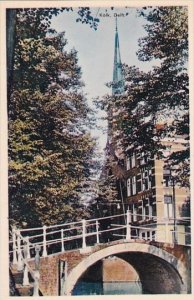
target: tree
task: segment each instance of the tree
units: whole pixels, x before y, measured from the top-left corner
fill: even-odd
[[[165,107],[166,111],[168,110],[173,111],[173,122],[168,127],[169,135],[183,135],[188,142],[184,150],[172,154],[169,158],[170,162],[174,165],[179,165],[178,176],[182,185],[187,186],[189,185],[189,166],[190,162],[189,139],[189,79],[187,70],[188,54],[188,12],[187,7],[181,6],[176,6],[172,7],[160,7],[149,9],[144,9],[139,13],[150,23],[144,27],[148,34],[145,38],[139,40],[140,47],[139,56],[140,60],[150,60],[154,58],[161,60],[161,65],[159,68],[155,68],[153,74],[160,86],[160,94],[156,95]]]
[[[20,25],[25,24],[34,24],[33,31],[32,30],[32,26],[20,26],[21,29],[17,28],[17,35],[19,29],[22,36],[23,33],[23,37],[30,36],[34,35],[37,39],[37,37],[45,36],[45,32],[54,32],[54,30],[50,28],[52,16],[56,16],[63,11],[73,11],[73,7],[64,7],[62,8],[52,8],[44,9],[46,8],[23,9],[6,9],[6,33],[7,55],[7,78],[8,100],[10,95],[12,87],[12,81],[14,50],[16,42],[15,40],[16,30],[16,22],[20,22]],[[87,24],[92,28],[96,30],[98,25],[99,19],[92,16],[91,11],[89,7],[79,7],[77,12],[79,17],[76,20],[76,22],[81,22]],[[19,19],[16,14],[20,15]]]
[[[155,157],[162,158],[165,145],[161,143],[163,138],[168,136],[173,138],[177,135],[182,135],[187,141],[189,138],[189,101],[188,78],[187,66],[188,46],[188,36],[187,11],[185,7],[166,7],[148,8],[146,7],[138,12],[149,22],[145,26],[147,35],[139,40],[139,44],[140,48],[138,52],[139,59],[145,61],[155,59],[159,60],[158,66],[156,66],[150,71],[146,73],[133,66],[122,65],[125,79],[125,92],[123,95],[109,96],[104,97],[101,104],[107,111],[113,111],[109,116],[109,125],[112,130],[112,141],[116,149],[120,148],[126,151],[131,144],[135,150],[146,152],[147,157]],[[179,152],[173,153],[168,159],[172,165],[178,165],[177,173],[177,177],[182,185],[189,186],[189,142],[184,144],[185,148]]]
[[[69,53],[65,51],[66,41],[64,33],[58,34],[49,31],[40,25],[44,19],[39,20],[39,14],[35,14],[30,10],[24,10],[17,13],[16,36],[16,43],[14,57],[14,66],[12,91],[9,104],[9,196],[11,224],[21,224],[25,222],[29,226],[56,224],[86,216],[87,212],[81,201],[83,188],[89,187],[93,171],[98,167],[95,157],[96,141],[91,138],[89,128],[94,121],[91,110],[88,106],[87,101],[82,92],[81,70],[78,66],[77,52],[73,50]]]

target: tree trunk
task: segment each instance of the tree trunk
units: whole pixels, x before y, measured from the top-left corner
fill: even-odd
[[[8,99],[9,99],[11,91],[12,83],[13,71],[14,55],[15,39],[15,35],[16,17],[16,10],[14,9],[7,9],[6,14],[6,40],[7,58],[7,87]]]

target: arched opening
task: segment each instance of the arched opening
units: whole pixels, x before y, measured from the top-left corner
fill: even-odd
[[[182,282],[181,277],[173,265],[163,259],[152,254],[139,252],[131,252],[127,254],[125,253],[118,254],[118,256],[124,259],[131,264],[138,273],[142,286],[142,294],[181,294]]]
[[[87,269],[82,275],[77,282],[72,292],[72,295],[105,295],[138,294],[142,294],[142,288],[138,273],[136,271],[128,262],[123,259],[116,256],[111,256],[98,261]]]
[[[80,279],[92,273],[97,276],[97,269],[100,270],[101,261],[105,258],[111,256],[115,256],[123,260],[133,267],[136,272],[141,283],[142,289],[138,294],[179,294],[185,291],[186,282],[185,273],[186,275],[186,270],[182,263],[173,255],[161,249],[151,245],[135,243],[125,243],[123,244],[119,244],[105,248],[91,254],[75,267],[68,276],[65,287],[66,295],[70,295],[75,288]]]
[[[181,280],[177,271],[167,262],[162,259],[150,254],[138,252],[131,252],[129,253],[122,253],[110,258],[101,260],[97,262],[86,270],[79,279],[73,289],[72,295],[93,295],[136,294],[177,294],[181,293]]]

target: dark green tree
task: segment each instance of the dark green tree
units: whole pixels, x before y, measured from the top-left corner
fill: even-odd
[[[52,17],[57,15],[65,11],[68,12],[73,11],[73,7],[65,7],[61,8],[44,8],[22,9],[6,9],[6,31],[7,65],[7,77],[8,97],[9,99],[11,93],[12,85],[12,81],[14,58],[14,49],[17,43],[16,36],[20,31],[20,35],[24,37],[34,37],[36,38],[45,36],[45,32],[55,32],[51,27],[51,21]],[[89,7],[80,7],[76,9],[79,16],[76,18],[76,22],[79,22],[87,24],[92,28],[96,30],[98,25],[99,19],[93,16]],[[17,33],[16,30],[16,23],[20,22],[20,29],[17,25]],[[34,24],[33,30],[30,24]],[[24,26],[21,25],[24,24]]]
[[[142,60],[160,59],[161,63],[160,67],[154,69],[153,73],[154,79],[159,87],[157,90],[155,84],[152,88],[159,92],[153,97],[164,106],[165,111],[169,111],[172,115],[173,121],[168,126],[168,132],[170,136],[182,135],[187,142],[183,150],[172,154],[169,158],[169,162],[173,165],[178,165],[178,177],[181,184],[185,186],[189,186],[189,166],[190,162],[189,131],[189,80],[187,67],[188,63],[188,8],[183,6],[175,6],[171,7],[160,7],[149,9],[144,9],[139,13],[149,22],[145,27],[147,32],[147,36],[139,41],[140,48],[139,57]]]
[[[147,35],[139,40],[139,44],[140,48],[138,52],[139,59],[145,61],[158,60],[155,67],[150,71],[146,73],[133,66],[122,65],[125,78],[125,92],[123,95],[109,96],[104,97],[101,104],[108,112],[108,122],[112,132],[111,139],[116,148],[125,149],[132,144],[135,149],[143,151],[150,157],[156,156],[160,158],[163,156],[163,150],[165,146],[162,142],[163,138],[168,137],[174,138],[178,135],[184,138],[184,146],[182,150],[172,153],[167,160],[171,165],[176,165],[177,171],[177,178],[183,186],[189,186],[189,100],[188,77],[187,65],[188,51],[188,19],[186,7],[145,7],[138,12],[147,20],[146,28]]]
[[[9,211],[11,224],[21,224],[25,222],[29,226],[59,223],[87,216],[87,212],[82,202],[82,191],[91,185],[91,177],[98,164],[94,157],[96,145],[95,140],[91,138],[89,128],[94,122],[92,112],[82,91],[81,71],[78,65],[77,53],[74,49],[69,53],[65,51],[66,40],[63,33],[59,34],[49,31],[40,24],[44,21],[29,10],[17,12],[16,37],[16,43],[14,55],[14,66],[12,90],[9,103],[9,200],[10,206]]]

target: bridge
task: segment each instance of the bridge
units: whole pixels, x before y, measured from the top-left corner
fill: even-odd
[[[88,272],[95,272],[93,268],[105,259],[115,257],[131,265],[137,272],[142,285],[142,289],[151,294],[170,294],[191,293],[191,284],[190,263],[191,251],[188,236],[191,233],[174,231],[169,229],[174,220],[164,219],[160,219],[156,217],[147,217],[147,223],[134,225],[134,217],[129,210],[124,214],[116,215],[93,219],[42,227],[21,229],[16,228],[12,228],[10,244],[10,268],[20,295],[30,295],[34,296],[43,295],[53,296],[60,295],[71,295],[79,280]],[[181,218],[175,221],[188,224],[188,219]],[[176,243],[172,240],[176,234]],[[163,226],[156,225],[161,223]]]

